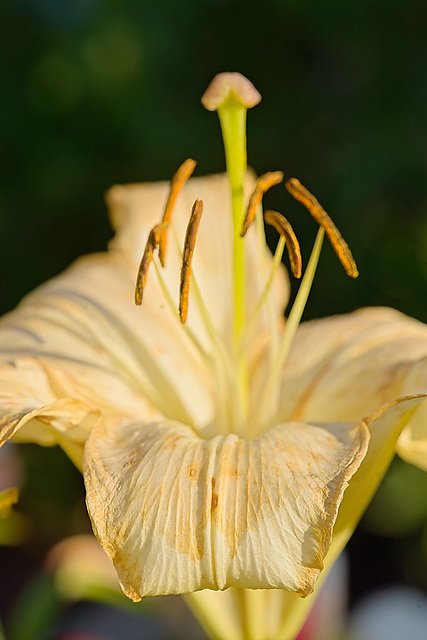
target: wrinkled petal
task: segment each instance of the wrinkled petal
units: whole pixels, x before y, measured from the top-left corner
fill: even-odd
[[[133,422],[106,428],[99,423],[92,432],[85,449],[84,473],[88,508],[95,532],[107,554],[115,564],[124,592],[135,601],[147,595],[187,592],[202,589],[224,589],[230,586],[254,588],[282,588],[306,595],[312,591],[330,543],[337,510],[348,481],[358,467],[365,453],[369,434],[364,425],[318,425],[299,423],[282,424],[271,429],[256,440],[241,440],[234,434],[203,440],[182,424],[167,421],[147,423]]]
[[[92,406],[68,395],[70,388],[66,383],[67,376],[53,366],[49,371],[37,358],[22,358],[10,363],[1,363],[0,368],[0,446],[12,437],[20,441],[31,441],[46,446],[61,444],[73,461],[81,468],[84,444],[92,427],[98,418],[98,411]],[[61,379],[65,384],[61,385]]]
[[[407,423],[427,408],[427,396],[416,396],[401,399],[383,407],[377,413],[366,420],[371,436],[367,453],[358,470],[351,480],[342,500],[334,528],[331,546],[325,560],[325,566],[315,587],[314,593],[305,599],[298,598],[294,593],[282,592],[283,626],[273,640],[294,640],[305,620],[319,593],[320,588],[332,567],[347,543],[378,487],[394,455],[396,441]]]
[[[130,417],[162,415],[178,417],[201,429],[210,421],[213,410],[209,373],[202,358],[182,331],[179,320],[159,301],[154,300],[143,309],[135,307],[133,303],[134,269],[126,260],[106,254],[100,254],[80,259],[65,272],[28,295],[18,308],[0,320],[0,360],[12,362],[21,356],[34,356],[51,367],[59,363],[80,388],[75,397],[88,400],[107,414],[119,414]]]
[[[198,178],[192,178],[185,186],[179,196],[172,215],[173,226],[179,241],[181,250],[193,203],[197,199],[203,200],[204,210],[197,237],[192,269],[214,325],[227,345],[231,342],[232,323],[233,271],[233,237],[230,188],[226,174]],[[110,244],[110,249],[128,255],[135,264],[139,263],[151,228],[161,220],[169,189],[169,182],[114,185],[107,194],[107,202],[109,206],[111,219],[116,235]],[[254,307],[267,278],[272,257],[266,245],[258,242],[255,226],[241,242],[245,243],[247,263],[246,285],[248,314]],[[171,228],[169,234],[166,267],[162,272],[172,296],[176,299],[181,261]],[[284,268],[279,268],[270,298],[276,312],[275,320],[280,326],[282,313],[289,297],[289,287]],[[190,286],[189,323],[202,338],[203,324]],[[255,184],[254,176],[249,172],[246,183],[246,201]],[[155,278],[149,275],[147,282],[147,296]]]
[[[360,310],[354,313],[305,323],[299,328],[283,373],[282,383],[281,414],[284,419],[335,421],[357,421],[375,412],[384,404],[406,395],[427,391],[427,326],[391,309],[379,308]],[[423,409],[416,416],[402,435],[398,449],[406,459],[427,467],[427,415]]]

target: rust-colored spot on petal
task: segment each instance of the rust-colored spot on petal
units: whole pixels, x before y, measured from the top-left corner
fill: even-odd
[[[186,321],[188,309],[189,287],[191,272],[191,264],[194,251],[197,232],[200,221],[203,211],[203,202],[200,200],[196,200],[193,206],[189,223],[188,224],[184,245],[183,258],[180,279],[179,313],[182,324]]]
[[[318,224],[325,229],[326,234],[335,252],[346,272],[350,277],[355,278],[359,275],[356,264],[349,248],[338,229],[330,217],[317,200],[296,178],[292,178],[287,181],[285,186],[291,195],[298,201],[303,204]]]
[[[266,173],[260,176],[257,180],[255,188],[251,196],[250,197],[247,210],[240,234],[241,237],[244,237],[255,219],[257,209],[261,202],[264,195],[271,187],[280,183],[283,181],[284,173],[280,171]]]
[[[302,266],[302,258],[299,243],[291,225],[287,219],[281,214],[277,212],[268,210],[266,211],[264,216],[266,223],[274,227],[278,233],[284,237],[286,241],[286,246],[293,275],[297,278],[301,278]]]
[[[169,224],[170,224],[172,212],[176,202],[177,198],[183,187],[193,173],[197,163],[191,159],[187,159],[181,165],[172,177],[170,190],[163,216],[162,222],[166,225],[160,236],[159,249],[159,256],[162,267],[164,267],[165,263],[167,243],[167,233]]]

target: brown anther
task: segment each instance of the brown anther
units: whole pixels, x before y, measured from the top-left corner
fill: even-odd
[[[170,190],[163,216],[162,221],[166,226],[164,230],[161,234],[159,246],[159,256],[162,267],[165,267],[165,262],[167,243],[167,236],[168,226],[170,222],[173,209],[175,205],[178,196],[183,187],[194,171],[197,163],[191,159],[187,159],[178,169],[172,178]]]
[[[323,227],[334,250],[349,277],[355,278],[359,275],[358,270],[350,249],[332,220],[314,196],[295,178],[292,178],[287,181],[285,186],[290,194],[298,201],[305,206],[316,222]]]
[[[154,251],[160,242],[161,236],[167,226],[163,222],[154,226],[150,231],[143,255],[139,266],[135,288],[134,299],[136,305],[141,305],[147,277],[148,269],[153,258]]]
[[[301,277],[302,269],[302,260],[300,246],[292,227],[288,220],[281,214],[270,210],[269,210],[265,212],[264,217],[266,223],[274,227],[279,234],[284,237],[291,267],[294,277],[299,278]]]
[[[244,237],[255,219],[257,209],[261,202],[264,195],[271,187],[280,183],[283,181],[284,173],[280,171],[266,173],[260,176],[257,180],[255,188],[249,200],[247,211],[245,217],[240,234],[241,237]]]
[[[181,322],[185,323],[187,317],[189,293],[189,287],[191,272],[191,264],[194,251],[197,232],[200,221],[203,211],[203,200],[196,200],[193,206],[189,223],[188,224],[184,243],[183,260],[181,269],[180,280],[179,311]]]

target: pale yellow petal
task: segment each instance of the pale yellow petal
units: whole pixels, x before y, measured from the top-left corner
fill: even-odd
[[[201,428],[210,422],[214,409],[210,392],[210,375],[202,358],[182,330],[179,318],[172,315],[160,296],[151,300],[143,309],[135,307],[133,300],[135,273],[134,265],[119,257],[100,254],[80,259],[62,274],[37,289],[23,300],[17,309],[0,319],[0,360],[12,362],[21,356],[35,356],[50,367],[59,364],[80,389],[72,396],[91,402],[106,414],[152,417],[156,414],[176,417]]]
[[[81,468],[84,444],[93,425],[98,419],[99,413],[94,406],[68,395],[69,387],[60,385],[61,372],[53,365],[49,370],[37,358],[19,358],[11,363],[0,363],[0,446],[11,438],[22,442],[29,441],[46,446],[60,444],[77,466]]]
[[[359,465],[366,451],[368,437],[365,425],[316,425],[292,423],[275,426],[255,441],[240,440],[235,434],[202,440],[186,426],[174,422],[142,423],[134,422],[107,428],[98,423],[86,444],[84,470],[88,507],[96,535],[116,567],[125,593],[134,600],[149,595],[187,592],[202,589],[224,589],[230,586],[253,588],[283,588],[306,595],[312,591],[330,543],[337,510],[348,481]]]
[[[181,259],[174,240],[174,229],[177,235],[181,249],[193,204],[197,198],[203,201],[203,215],[198,231],[192,269],[215,327],[226,343],[230,343],[232,334],[233,258],[233,230],[230,189],[226,173],[200,178],[191,178],[180,193],[172,215],[173,229],[169,230],[168,250],[165,269],[161,271],[173,299],[177,297]],[[116,235],[110,244],[110,250],[128,255],[137,265],[141,258],[150,229],[161,220],[169,189],[169,182],[116,185],[106,194],[111,218]],[[246,285],[248,313],[254,308],[269,272],[271,256],[266,244],[258,242],[255,227],[240,241],[244,243],[247,264]],[[289,287],[284,268],[279,268],[271,298],[277,313],[275,319],[279,325],[289,294]],[[190,284],[190,299],[188,323],[203,340],[202,323]],[[246,184],[246,201],[255,184],[253,175],[248,173]],[[156,278],[150,271],[147,281],[147,297]]]
[[[357,421],[374,412],[384,404],[403,396],[427,391],[427,326],[392,309],[363,309],[351,314],[312,321],[302,325],[298,331],[288,360],[285,366],[282,381],[281,414],[285,419]],[[398,451],[408,460],[426,468],[427,426],[425,414],[420,412],[404,433],[399,443]]]
[[[411,463],[427,471],[427,402],[425,402],[417,411],[399,437],[396,448],[397,453],[406,461]],[[404,378],[404,389],[405,393],[409,393],[414,389],[416,390],[427,391],[427,357],[415,363],[409,364]]]
[[[315,601],[322,583],[345,546],[377,489],[394,455],[396,441],[407,423],[417,417],[418,413],[425,411],[427,404],[427,395],[400,400],[384,407],[367,421],[371,437],[367,453],[357,472],[351,480],[339,509],[336,523],[334,529],[331,547],[325,559],[325,567],[312,595],[305,599],[301,599],[290,593],[283,593],[283,626],[274,640],[294,640]]]
[[[240,589],[229,588],[223,591],[204,590],[185,594],[184,599],[191,610],[208,635],[217,640],[248,640],[245,637],[246,628],[245,627],[243,594],[244,590]]]

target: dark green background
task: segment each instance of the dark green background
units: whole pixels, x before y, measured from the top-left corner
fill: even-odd
[[[329,247],[324,251],[306,317],[324,316],[366,305],[390,305],[425,321],[427,272],[427,83],[426,9],[424,0],[279,1],[171,0],[152,2],[125,0],[2,0],[0,7],[0,218],[0,301],[2,312],[12,308],[27,291],[67,266],[79,254],[103,249],[110,235],[103,198],[104,191],[115,182],[167,179],[187,156],[198,160],[197,175],[224,170],[223,154],[217,117],[201,108],[200,97],[217,71],[237,70],[248,76],[263,95],[263,102],[249,114],[249,162],[257,172],[280,169],[307,185],[332,215],[353,250],[361,275],[357,281],[348,280]],[[386,569],[371,569],[373,584],[389,579],[408,580],[425,587],[426,549],[426,514],[411,520],[402,533],[393,505],[397,495],[407,505],[420,502],[419,492],[425,475],[398,463],[377,502],[384,519],[369,518],[352,544],[357,556],[354,583],[355,593],[368,589],[369,562],[387,548]],[[79,530],[82,512],[70,526],[70,504],[81,503],[80,480],[58,453],[48,452],[23,447],[29,468],[29,479],[22,503],[38,521],[35,547],[40,551],[70,530]],[[280,187],[268,194],[267,205],[290,217],[307,258],[316,230],[314,224]],[[50,491],[46,467],[50,465],[58,481]],[[394,517],[398,527],[380,531],[383,522]],[[369,527],[388,539],[368,537]]]
[[[389,304],[425,320],[424,294],[427,278],[427,159],[426,12],[423,0],[402,3],[392,0],[222,2],[218,0],[165,0],[160,2],[80,0],[3,0],[0,6],[1,88],[1,309],[11,308],[27,290],[57,272],[82,252],[102,250],[110,234],[102,198],[104,192],[112,183],[168,178],[182,160],[189,156],[198,159],[198,175],[223,170],[223,154],[216,116],[201,108],[200,97],[213,75],[221,70],[238,70],[249,77],[263,95],[263,103],[249,114],[249,161],[258,172],[279,168],[307,183],[334,218],[352,247],[362,275],[356,283],[347,280],[327,249],[307,314],[314,317],[373,304]],[[312,223],[281,189],[273,191],[266,202],[291,216],[307,256],[315,231]]]

